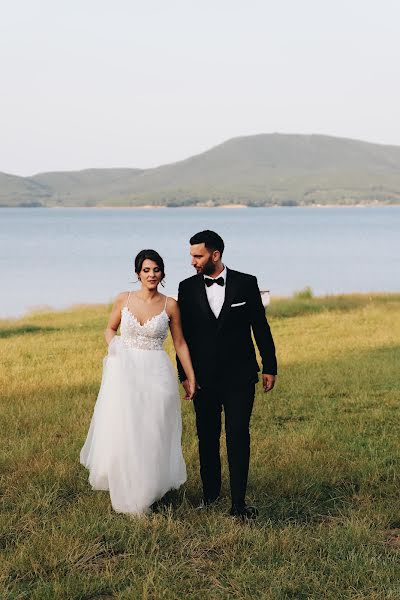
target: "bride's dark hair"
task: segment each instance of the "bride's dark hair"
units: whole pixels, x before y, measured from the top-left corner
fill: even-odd
[[[140,251],[137,255],[135,259],[135,271],[138,276],[141,270],[142,270],[143,262],[147,259],[151,260],[157,264],[161,271],[161,285],[163,285],[163,281],[165,277],[165,271],[164,262],[162,258],[159,253],[152,249],[145,249]]]

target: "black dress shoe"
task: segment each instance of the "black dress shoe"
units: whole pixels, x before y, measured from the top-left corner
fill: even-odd
[[[232,506],[230,513],[231,516],[238,518],[242,520],[255,520],[259,513],[258,509],[254,506],[249,506],[245,505],[242,507]]]

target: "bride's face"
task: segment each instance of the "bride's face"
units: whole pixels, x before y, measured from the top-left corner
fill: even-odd
[[[140,280],[143,286],[150,290],[157,288],[162,278],[162,271],[156,262],[149,259],[145,259],[142,264],[142,268],[139,274]]]

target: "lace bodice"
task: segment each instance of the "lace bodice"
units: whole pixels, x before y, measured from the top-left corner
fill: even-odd
[[[124,306],[121,312],[121,322],[120,327],[121,335],[121,339],[124,346],[145,350],[163,350],[163,343],[167,337],[169,325],[169,318],[165,306],[163,311],[149,319],[142,325],[130,311],[128,307]]]

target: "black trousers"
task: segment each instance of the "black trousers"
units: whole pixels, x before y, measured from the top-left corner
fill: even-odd
[[[221,414],[223,408],[225,416],[225,427],[232,505],[240,508],[244,506],[248,475],[250,452],[250,440],[249,425],[254,401],[255,383],[234,383],[225,381],[203,389],[199,390],[194,399],[198,440],[199,442],[200,471],[203,487],[204,501],[212,501],[219,496],[221,487],[220,437],[221,431]]]

